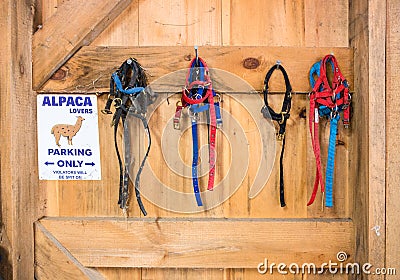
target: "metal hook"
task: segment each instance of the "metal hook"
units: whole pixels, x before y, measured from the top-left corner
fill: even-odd
[[[379,225],[376,225],[372,228],[370,229],[376,232],[374,233],[379,237],[381,235],[380,231],[381,227]]]
[[[275,69],[279,69],[280,64],[281,66],[281,61],[279,60],[276,61],[276,66],[277,68]]]
[[[197,67],[199,65],[198,60],[198,47],[196,44],[194,47],[195,52],[196,64]]]

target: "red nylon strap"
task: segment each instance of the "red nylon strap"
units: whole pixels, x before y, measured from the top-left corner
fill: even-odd
[[[310,107],[309,128],[311,136],[312,145],[316,161],[316,174],[313,191],[310,199],[307,206],[311,205],[314,201],[318,190],[318,185],[321,184],[321,192],[324,192],[324,185],[322,177],[321,166],[320,152],[319,133],[319,120],[318,112],[316,112],[315,101],[315,96],[314,91],[310,96]]]
[[[322,179],[322,173],[320,152],[318,114],[318,106],[321,105],[327,106],[328,108],[332,109],[338,106],[344,105],[343,114],[343,121],[345,125],[349,125],[350,111],[350,104],[348,88],[344,86],[343,82],[345,80],[338,66],[336,58],[332,55],[326,55],[321,62],[320,75],[315,84],[312,92],[310,95],[310,108],[309,129],[310,131],[313,149],[316,161],[316,177],[314,182],[314,186],[312,194],[307,206],[311,205],[315,199],[319,183],[321,186],[321,192],[324,193],[325,189],[324,183]],[[332,88],[330,87],[327,76],[326,68],[330,60],[333,64],[334,75],[332,82]],[[341,97],[337,99],[337,95],[342,93]],[[322,86],[322,90],[320,90],[321,84]]]
[[[208,95],[210,118],[210,144],[209,142],[210,147],[209,158],[210,168],[208,184],[208,190],[213,190],[215,178],[215,164],[216,160],[215,156],[216,140],[216,115],[214,103],[214,98],[212,93],[211,84],[208,90],[210,92]]]
[[[190,67],[188,70],[186,77],[186,86],[182,92],[182,103],[185,107],[188,103],[190,105],[203,103],[206,100],[208,100],[209,106],[210,123],[209,130],[210,139],[209,140],[210,149],[209,156],[209,163],[210,169],[209,174],[208,185],[207,189],[212,191],[214,187],[215,177],[215,169],[216,155],[215,151],[216,147],[216,126],[217,128],[216,114],[214,102],[214,97],[212,91],[212,84],[211,79],[209,75],[209,69],[207,65],[204,60],[199,57],[198,59],[202,62],[204,70],[204,75],[205,81],[197,81],[189,82],[190,72]],[[202,98],[198,99],[193,99],[188,97],[187,94],[194,86],[206,88],[206,94]],[[195,59],[193,59],[190,65],[192,65]]]
[[[193,99],[188,97],[186,93],[188,89],[186,87],[182,92],[182,101],[189,104],[193,105],[194,104],[198,104],[202,103],[208,98],[209,98],[210,91],[208,89],[206,95],[200,99]],[[211,85],[210,83],[209,88]]]
[[[179,129],[180,127],[180,120],[183,107],[184,106],[178,105],[177,104],[176,110],[173,121],[174,129]]]

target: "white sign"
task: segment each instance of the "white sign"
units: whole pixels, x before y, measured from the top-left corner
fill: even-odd
[[[90,95],[45,95],[39,94],[37,98],[38,134],[38,149],[39,179],[44,180],[101,180],[100,154],[98,126],[98,118],[97,101],[96,96]]]

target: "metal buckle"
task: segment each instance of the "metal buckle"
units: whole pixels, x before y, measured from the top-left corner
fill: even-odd
[[[277,140],[279,141],[283,141],[284,137],[285,137],[285,133],[282,134],[278,133],[277,134]]]
[[[192,119],[192,122],[197,122],[199,120],[198,113],[195,113],[191,111],[191,106],[188,106],[187,108],[189,117]]]
[[[214,96],[218,98],[218,99],[217,103],[221,103],[222,99],[220,94],[219,95],[218,93]]]
[[[108,109],[103,109],[100,111],[104,114],[112,114],[112,111]]]
[[[285,111],[286,112],[281,112],[281,116],[282,116],[280,121],[278,121],[279,124],[283,124],[285,120],[285,115],[289,114]]]
[[[120,98],[114,98],[113,100],[115,103],[115,108],[120,108],[122,104],[122,99]]]

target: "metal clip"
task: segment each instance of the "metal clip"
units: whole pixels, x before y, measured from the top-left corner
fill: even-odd
[[[350,124],[349,121],[350,120],[343,120],[343,124],[345,129],[348,129]]]
[[[187,106],[189,107],[186,107],[188,111],[188,114],[192,121],[193,122],[197,122],[199,119],[198,113],[196,113],[191,110],[191,106]]]
[[[334,110],[333,107],[330,114],[330,118],[332,119],[336,117],[339,113],[338,111],[338,107],[336,104]]]
[[[285,120],[286,117],[284,116],[288,114],[286,111],[285,112],[281,112],[281,120],[277,122],[280,124],[283,124]]]
[[[120,108],[122,104],[122,99],[120,98],[114,98],[113,101],[115,102],[115,106],[116,108]]]

